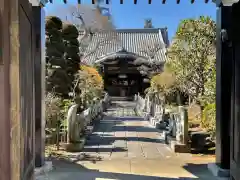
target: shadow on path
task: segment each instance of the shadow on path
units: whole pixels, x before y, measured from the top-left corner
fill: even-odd
[[[134,103],[130,102],[130,106],[127,101],[122,103],[126,108],[116,108],[120,106],[117,102],[110,108],[109,108],[104,117],[94,129],[93,133],[88,137],[83,152],[123,152],[128,151],[128,143],[130,143],[132,147],[138,145],[141,150],[141,146],[144,144],[148,147],[158,144],[165,144],[164,140],[161,138],[161,134],[154,128],[147,126],[147,122],[141,117],[135,115],[133,108]],[[124,116],[127,114],[128,116]],[[111,109],[111,111],[108,110]]]
[[[98,170],[92,169],[88,169],[82,165],[74,163],[59,159],[54,159],[53,162],[54,168],[55,166],[54,171],[48,176],[50,177],[52,176],[57,177],[57,173],[59,175],[58,180],[63,180],[67,179],[72,180],[96,180],[100,179],[119,180],[192,180],[196,179],[207,180],[214,180],[213,178],[203,177],[197,177],[206,171],[206,164],[199,164],[201,165],[193,164],[186,164],[183,168],[191,173],[198,178],[183,177],[175,178],[166,177],[152,176],[143,175],[131,174],[120,173],[110,172],[102,172]],[[164,171],[163,169],[159,169],[159,171]]]
[[[89,137],[85,144],[86,146],[93,145],[110,145],[114,143],[116,141],[132,141],[139,142],[156,143],[165,143],[164,140],[160,139],[145,137],[122,137],[108,136],[110,135],[106,136],[105,135],[102,137],[98,135],[94,135],[94,136]]]

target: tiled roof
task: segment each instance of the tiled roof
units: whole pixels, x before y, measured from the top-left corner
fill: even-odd
[[[153,61],[162,62],[166,61],[165,51],[166,53],[166,47],[169,43],[168,44],[167,30],[166,28],[162,29],[156,28],[151,29],[118,29],[111,32],[98,32],[93,35],[92,42],[86,50],[85,55],[91,53],[94,48],[96,51],[90,55],[84,58],[83,62],[87,64],[93,64],[97,61],[102,61],[100,60],[107,57],[114,58],[114,56],[118,56],[122,57],[126,55],[145,58],[146,60],[150,59],[149,56],[151,49],[153,51],[157,49],[157,46],[161,46],[160,50],[157,51],[154,55]],[[143,52],[145,50],[149,53],[147,54]],[[99,47],[96,50],[96,45],[99,45]],[[149,47],[150,50],[146,50]]]

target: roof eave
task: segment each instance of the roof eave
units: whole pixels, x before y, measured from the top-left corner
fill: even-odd
[[[117,58],[130,58],[134,59],[141,58],[147,61],[149,60],[145,57],[138,55],[134,53],[128,52],[115,52],[110,54],[109,54],[101,57],[95,61],[95,65],[96,64],[102,63],[108,60],[111,60]]]

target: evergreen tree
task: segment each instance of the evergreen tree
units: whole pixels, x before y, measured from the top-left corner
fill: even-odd
[[[62,37],[62,22],[58,17],[50,16],[46,18],[46,67],[47,65],[46,70],[47,70],[46,75],[46,88],[48,92],[52,92],[52,91],[58,95],[59,96],[64,98],[67,97],[71,89],[71,81],[68,76],[66,69],[67,68],[67,64],[64,58],[64,53],[65,49]]]
[[[62,34],[65,47],[65,52],[64,57],[66,61],[67,65],[67,72],[69,79],[70,77],[71,82],[73,82],[76,74],[80,68],[80,62],[79,47],[78,34],[79,36],[78,30],[74,25],[70,24],[63,24]]]
[[[215,80],[216,44],[216,23],[209,17],[202,16],[196,19],[186,19],[181,21],[178,28],[172,44],[168,50],[168,61],[166,65],[170,68],[175,75],[179,86],[183,92],[187,92],[190,97],[203,105],[211,103],[215,103]]]

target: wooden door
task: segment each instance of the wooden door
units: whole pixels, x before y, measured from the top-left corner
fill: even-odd
[[[20,68],[20,106],[21,110],[20,114],[21,120],[21,161],[22,159],[21,166],[21,179],[25,179],[28,180],[33,179],[35,163],[35,133],[34,100],[34,49],[35,51],[34,44],[34,29],[33,31],[34,24],[32,18],[32,7],[28,0],[19,0],[19,26],[20,54],[19,64]]]
[[[233,65],[232,70],[233,68],[232,93],[231,91],[232,98],[231,107],[232,111],[231,124],[231,150],[230,165],[231,179],[234,180],[239,180],[240,178],[240,34],[239,36],[240,27],[239,23],[240,19],[240,3],[233,5],[232,14],[232,18],[233,46]]]

